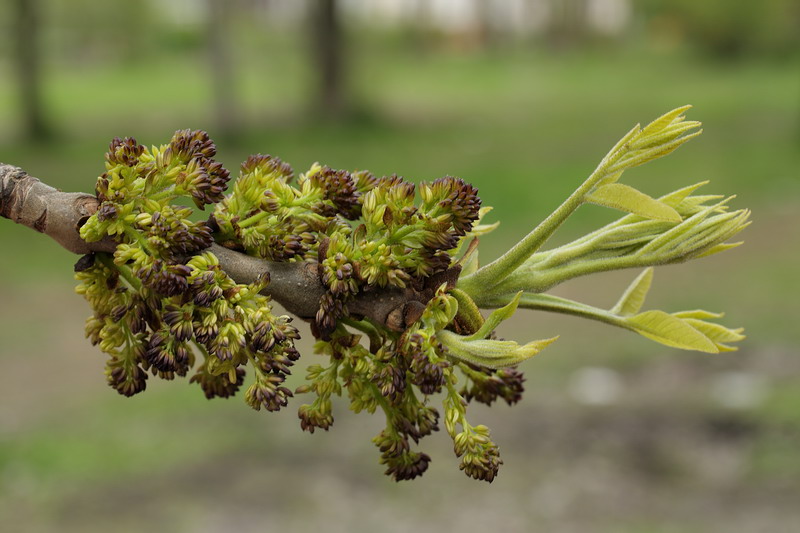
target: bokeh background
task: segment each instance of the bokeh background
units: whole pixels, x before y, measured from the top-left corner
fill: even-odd
[[[446,434],[434,434],[423,445],[434,461],[422,479],[397,484],[384,477],[370,438],[382,428],[379,417],[351,414],[343,400],[335,405],[336,423],[329,433],[303,434],[294,413],[302,398],[277,415],[253,412],[238,398],[208,402],[195,384],[150,380],[146,393],[127,400],[104,385],[103,354],[82,337],[87,305],[72,289],[72,257],[52,242],[6,220],[0,224],[0,529],[10,532],[71,531],[382,531],[725,532],[791,531],[800,523],[800,303],[800,1],[741,2],[722,0],[160,0],[3,0],[0,9],[0,161],[15,164],[65,190],[91,191],[111,137],[133,135],[146,144],[165,143],[176,128],[205,128],[218,143],[220,159],[232,170],[251,152],[272,153],[303,170],[316,160],[337,168],[366,168],[422,181],[453,173],[477,185],[501,227],[482,242],[482,257],[491,259],[529,230],[581,182],[613,143],[631,127],[682,104],[695,104],[689,118],[705,121],[706,133],[668,158],[626,174],[628,182],[655,196],[709,178],[708,193],[738,194],[733,206],[753,208],[754,224],[744,232],[745,247],[691,264],[658,269],[648,304],[653,308],[726,310],[728,325],[746,325],[748,338],[735,353],[712,356],[669,349],[629,333],[573,318],[521,312],[500,334],[525,340],[561,334],[559,341],[525,365],[528,392],[520,406],[473,407],[471,421],[490,425],[506,464],[492,486],[461,475]],[[636,272],[621,272],[570,282],[554,292],[601,306],[611,305]],[[556,236],[559,243],[604,223],[614,214],[587,206]],[[295,384],[315,357],[306,338]]]

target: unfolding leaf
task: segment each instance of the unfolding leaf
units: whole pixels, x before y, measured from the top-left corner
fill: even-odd
[[[675,208],[682,202],[699,188],[709,183],[709,181],[707,180],[680,189],[667,194],[659,198],[659,201],[672,207]]]
[[[683,220],[677,211],[668,205],[645,194],[632,187],[617,183],[611,183],[596,188],[592,193],[588,195],[587,200],[596,204],[624,211],[651,219],[679,223]]]
[[[722,325],[693,318],[685,318],[684,321],[702,333],[714,343],[720,352],[734,351],[738,348],[730,346],[725,343],[738,342],[744,339],[743,328],[730,329]]]
[[[719,350],[713,341],[682,319],[659,310],[653,310],[641,313],[626,319],[626,323],[640,334],[662,344],[681,349],[702,351],[708,353],[718,353]]]
[[[700,309],[694,309],[696,310],[691,310],[676,312],[672,313],[673,316],[684,319],[689,318],[704,320],[716,319],[724,317],[724,313],[716,313]]]
[[[483,339],[493,332],[501,322],[513,316],[518,306],[523,291],[519,291],[511,302],[501,308],[494,310],[485,320],[484,324],[473,334],[464,338],[467,341]]]
[[[743,241],[732,243],[725,243],[716,245],[712,247],[700,254],[695,257],[700,258],[706,257],[735,248],[743,244]]]
[[[549,339],[535,341],[522,345],[512,341],[486,340],[468,340],[464,337],[448,330],[442,330],[435,334],[446,348],[449,356],[474,365],[490,368],[500,368],[514,366],[528,359],[556,340],[556,337]]]
[[[631,152],[628,156],[622,158],[607,171],[611,172],[616,172],[635,167],[656,159],[663,157],[671,153],[683,144],[702,133],[702,129],[697,131],[674,139],[664,144],[658,145],[638,151]]]
[[[635,149],[642,151],[648,148],[665,145],[685,133],[702,125],[697,121],[683,121],[681,116],[681,120],[670,125],[659,132],[642,137],[642,139],[636,143]]]
[[[617,303],[611,310],[612,313],[623,316],[635,315],[641,309],[651,285],[653,277],[653,268],[651,267],[644,270],[630,285]]]
[[[675,119],[679,117],[686,111],[692,107],[691,105],[684,105],[684,106],[674,109],[655,119],[643,128],[641,134],[643,136],[651,135],[664,129],[675,121]]]

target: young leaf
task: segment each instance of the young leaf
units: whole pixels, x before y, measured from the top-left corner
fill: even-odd
[[[651,285],[653,277],[653,268],[649,267],[642,272],[631,284],[614,307],[610,311],[616,315],[625,316],[633,315],[639,312],[644,302]]]
[[[725,243],[716,245],[710,248],[704,252],[696,256],[696,258],[701,258],[706,257],[735,248],[743,244],[743,241],[732,243]]]
[[[559,337],[549,339],[534,341],[524,345],[520,345],[516,342],[512,341],[484,340],[468,340],[464,337],[448,330],[442,330],[435,334],[446,348],[448,355],[456,359],[479,366],[493,369],[514,366],[526,360],[535,355]]]
[[[713,342],[720,352],[737,351],[736,347],[729,346],[725,343],[738,342],[744,339],[743,328],[731,329],[725,327],[719,324],[704,321],[698,319],[688,318],[683,320],[688,324],[702,333]]]
[[[691,310],[676,312],[672,313],[673,316],[683,319],[691,318],[692,319],[706,320],[711,319],[716,319],[724,317],[724,313],[715,313],[699,309]]]
[[[597,188],[587,196],[587,201],[600,205],[628,212],[651,219],[677,223],[682,221],[680,214],[672,207],[641,192],[634,188],[627,185],[616,183],[611,183]]]
[[[511,302],[501,308],[494,310],[486,319],[484,323],[478,331],[464,339],[467,341],[477,340],[486,338],[492,331],[494,331],[501,322],[509,318],[515,313],[522,295],[524,291],[519,291]]]
[[[655,145],[639,151],[632,152],[626,157],[622,158],[613,166],[607,171],[612,172],[618,172],[641,165],[648,162],[665,156],[671,153],[683,144],[691,139],[700,135],[703,130],[699,130],[690,134],[675,138],[670,141],[660,145]]]
[[[702,351],[708,353],[718,353],[719,350],[713,341],[685,321],[663,311],[653,310],[641,313],[627,319],[627,324],[640,334],[662,344],[681,349]]]
[[[661,197],[657,200],[674,208],[675,208],[688,197],[701,187],[709,183],[709,181],[707,180],[677,190]]]
[[[642,129],[641,135],[642,137],[651,135],[664,129],[678,119],[683,113],[691,108],[691,105],[685,105],[678,108],[674,109],[655,119]]]

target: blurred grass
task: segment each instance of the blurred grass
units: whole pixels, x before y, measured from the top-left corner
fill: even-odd
[[[768,516],[775,505],[787,525],[797,512],[784,500],[798,493],[799,458],[794,445],[800,423],[796,314],[800,180],[800,85],[797,72],[784,63],[752,62],[719,64],[643,50],[552,55],[514,49],[502,54],[426,53],[367,35],[353,50],[352,81],[359,114],[348,123],[330,123],[305,114],[312,77],[299,48],[279,34],[236,53],[241,69],[236,84],[246,124],[236,142],[220,142],[220,158],[232,170],[251,152],[271,152],[301,171],[317,160],[337,168],[368,168],[378,174],[397,173],[419,181],[453,173],[477,185],[502,227],[484,242],[483,258],[495,256],[549,212],[589,173],[609,147],[635,123],[687,102],[696,105],[690,116],[706,123],[706,133],[667,159],[630,173],[627,181],[654,195],[709,178],[708,193],[739,194],[733,205],[753,207],[755,223],[742,249],[686,267],[658,270],[650,305],[672,309],[703,307],[728,310],[731,323],[746,324],[750,337],[740,353],[713,358],[668,350],[603,326],[549,316],[521,316],[503,334],[534,338],[564,333],[561,341],[527,365],[529,397],[519,408],[476,409],[475,419],[494,427],[508,465],[491,489],[464,479],[456,470],[445,435],[434,435],[425,446],[435,458],[429,473],[416,484],[395,486],[381,479],[370,437],[379,430],[380,417],[354,416],[337,404],[337,424],[328,435],[301,435],[292,411],[276,414],[250,413],[240,400],[206,402],[195,385],[152,382],[147,393],[132,400],[121,399],[103,384],[102,355],[81,337],[86,306],[71,292],[71,257],[23,227],[0,223],[5,248],[0,263],[0,361],[8,369],[0,379],[6,405],[0,413],[0,514],[14,516],[19,530],[135,530],[143,518],[124,502],[131,497],[153,513],[152,524],[195,531],[206,516],[209,531],[238,523],[242,530],[259,521],[257,511],[243,507],[264,505],[273,511],[273,523],[308,529],[327,515],[342,531],[401,530],[404,523],[426,532],[449,520],[467,530],[498,522],[518,531],[532,523],[574,525],[577,531],[704,531],[718,519],[737,532],[750,525],[710,493],[746,498],[753,517]],[[123,66],[51,67],[46,101],[62,136],[51,144],[29,146],[14,137],[15,100],[7,82],[0,88],[0,161],[16,164],[62,189],[91,191],[110,137],[132,135],[145,144],[164,143],[176,128],[208,128],[213,138],[205,66],[199,57],[166,53]],[[628,384],[618,406],[607,409],[578,406],[567,393],[570,377],[582,365],[612,366]],[[743,413],[709,401],[708,384],[718,373],[739,370],[764,377],[770,385],[761,404]],[[634,273],[618,273],[568,285],[560,293],[609,306]],[[756,420],[762,430],[719,442],[705,419]],[[562,239],[611,219],[601,208],[586,208],[564,229]],[[603,477],[642,509],[633,511],[604,492]],[[738,464],[713,470],[706,456],[729,450]],[[425,510],[431,520],[408,518],[404,505]],[[710,515],[692,507],[692,497],[711,505]],[[667,498],[679,509],[673,517],[658,500]],[[296,515],[309,506],[320,512],[320,519]],[[289,497],[315,496],[302,506]],[[655,420],[655,436],[640,435]],[[780,488],[786,495],[764,502]],[[300,350],[313,362],[308,343]]]

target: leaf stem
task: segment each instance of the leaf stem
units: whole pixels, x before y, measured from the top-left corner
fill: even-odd
[[[579,188],[574,191],[562,204],[520,241],[499,258],[470,275],[464,277],[459,280],[458,287],[474,298],[479,293],[497,285],[519,267],[548,240],[563,223],[583,204],[588,193],[602,180],[607,177],[608,166],[614,161],[614,155],[624,143],[639,131],[638,124],[605,156],[598,166]]]

